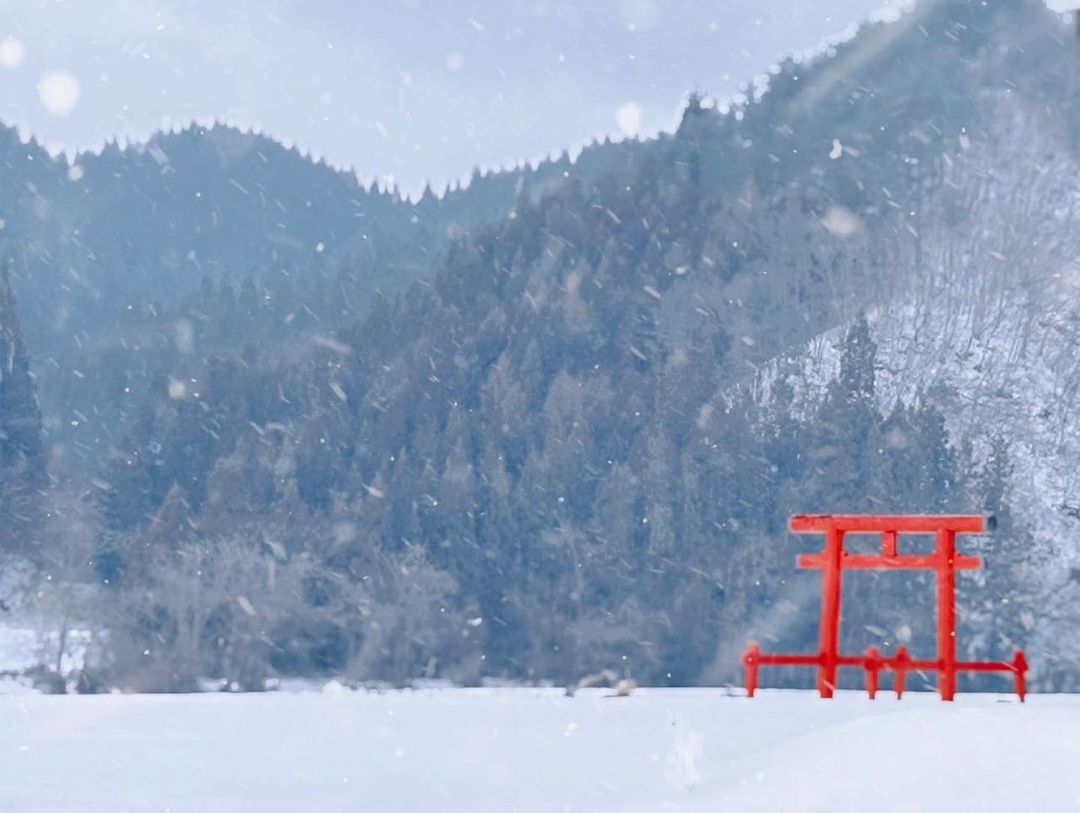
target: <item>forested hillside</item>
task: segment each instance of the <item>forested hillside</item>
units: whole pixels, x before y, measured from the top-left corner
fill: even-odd
[[[22,339],[15,303],[6,268],[0,267],[0,505],[0,545],[4,550],[24,555],[28,552],[25,546],[41,519],[38,496],[46,486],[46,462],[42,446],[41,421],[26,351]]]
[[[33,560],[44,580],[29,605],[55,629],[91,628],[97,635],[81,685],[190,690],[208,676],[256,690],[271,676],[337,674],[355,680],[500,678],[569,681],[604,668],[655,684],[730,681],[748,636],[802,649],[815,637],[815,576],[796,575],[785,521],[793,512],[988,512],[1000,518],[996,536],[980,543],[991,567],[965,594],[964,644],[972,655],[1000,657],[1025,644],[1043,687],[1076,686],[1078,664],[1053,640],[1071,600],[1077,510],[1070,494],[1076,372],[1072,367],[1075,190],[1078,46],[1069,27],[1034,0],[924,2],[895,22],[872,24],[810,63],[785,60],[751,96],[719,110],[692,96],[676,132],[643,142],[598,145],[536,168],[475,177],[466,189],[407,202],[254,135],[196,128],[66,163],[0,133],[0,252],[9,259],[24,337],[7,287],[0,289],[0,465],[4,517],[46,516],[0,532],[7,551]],[[851,581],[845,644],[923,650],[933,638],[920,577],[866,575]],[[33,369],[44,421],[41,426],[27,369]]]

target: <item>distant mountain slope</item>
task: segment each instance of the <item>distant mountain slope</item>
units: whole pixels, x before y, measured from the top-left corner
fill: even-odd
[[[120,149],[113,144],[98,154],[80,155],[71,168],[63,159],[53,161],[34,143],[21,144],[12,130],[0,131],[0,162],[5,170],[0,186],[0,217],[4,217],[3,251],[14,258],[18,292],[33,323],[28,329],[35,335],[71,332],[65,322],[76,308],[84,331],[89,313],[111,320],[120,306],[168,302],[197,288],[201,277],[242,279],[285,274],[296,277],[336,266],[345,257],[368,288],[399,289],[413,280],[447,238],[434,228],[454,221],[451,213],[442,225],[433,220],[453,206],[447,201],[426,200],[415,208],[393,194],[365,189],[352,176],[306,158],[267,138],[222,127],[192,127],[180,132],[155,136],[147,145]],[[420,224],[418,207],[428,215]]]
[[[202,277],[240,281],[250,274],[262,281],[286,274],[303,288],[305,276],[335,274],[344,263],[362,291],[398,291],[429,270],[452,237],[465,235],[475,224],[504,217],[513,207],[523,176],[539,185],[570,167],[568,158],[545,162],[538,168],[475,175],[467,188],[454,188],[438,199],[428,191],[415,205],[394,192],[363,187],[353,175],[314,161],[269,138],[221,126],[192,126],[182,131],[155,135],[147,144],[121,148],[112,143],[98,153],[80,154],[70,167],[63,157],[54,160],[32,140],[24,144],[13,129],[0,127],[0,215],[0,253],[10,258],[33,344],[72,329],[66,323],[74,308],[85,332],[90,314],[112,319],[118,307],[172,302],[197,288]],[[586,157],[584,164],[608,164],[606,155],[601,161]]]
[[[353,175],[312,160],[268,138],[221,126],[158,134],[145,144],[79,155],[70,166],[65,158],[52,159],[35,141],[22,142],[14,129],[0,128],[0,256],[9,262],[52,442],[71,448],[83,441],[71,432],[72,409],[121,429],[120,404],[106,402],[71,378],[108,359],[108,366],[142,367],[136,348],[175,338],[177,312],[198,293],[221,286],[233,290],[249,282],[270,297],[289,300],[288,309],[308,317],[259,334],[262,342],[288,341],[316,326],[324,332],[366,313],[375,294],[391,295],[432,274],[452,240],[468,234],[478,223],[506,216],[520,194],[538,194],[571,166],[567,157],[508,172],[474,174],[470,184],[437,197],[428,192],[414,204],[391,191],[363,187]],[[235,332],[201,336],[200,352],[234,348],[254,338]],[[607,145],[577,163],[598,171],[635,146]]]

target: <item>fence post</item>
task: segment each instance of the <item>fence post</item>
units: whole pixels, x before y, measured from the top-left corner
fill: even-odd
[[[879,686],[879,672],[881,668],[881,663],[878,647],[871,647],[867,650],[865,663],[866,675],[866,683],[868,694],[870,699],[875,699]]]
[[[1015,681],[1015,691],[1019,698],[1021,703],[1025,702],[1026,692],[1026,679],[1025,674],[1029,667],[1023,652],[1018,650],[1014,656],[1013,665]]]
[[[902,698],[905,689],[909,658],[908,652],[906,646],[902,646],[898,648],[895,659],[896,663],[895,670],[894,688],[898,700]]]
[[[743,658],[743,662],[746,668],[746,687],[747,695],[750,699],[754,697],[758,684],[758,675],[760,650],[759,645],[755,642],[751,642]]]

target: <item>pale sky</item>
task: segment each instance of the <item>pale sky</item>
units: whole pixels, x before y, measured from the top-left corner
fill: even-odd
[[[685,93],[696,89],[723,100],[786,53],[808,51],[883,6],[883,0],[0,0],[0,121],[26,128],[49,146],[68,150],[95,146],[112,134],[142,138],[168,123],[215,118],[260,130],[355,170],[363,178],[392,176],[407,191],[468,175],[473,166],[496,167],[578,146],[596,137],[672,128]]]

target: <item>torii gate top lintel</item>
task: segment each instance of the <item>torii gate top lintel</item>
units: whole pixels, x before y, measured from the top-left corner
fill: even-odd
[[[788,528],[795,533],[825,534],[826,550],[820,553],[798,556],[797,567],[804,569],[827,569],[831,567],[830,552],[834,546],[839,550],[839,569],[860,569],[971,570],[981,568],[982,562],[980,557],[956,555],[954,538],[959,533],[980,534],[995,523],[981,516],[881,515],[798,515],[791,518]],[[937,549],[933,555],[904,555],[899,553],[897,539],[900,534],[933,534],[937,536]],[[850,533],[859,534],[878,533],[882,538],[881,556],[846,553],[843,546],[843,536]]]
[[[950,530],[956,533],[982,533],[997,526],[995,518],[975,515],[878,515],[855,514],[851,515],[797,515],[790,518],[789,529],[797,533],[822,533],[832,528],[846,532],[859,533],[890,532],[915,534],[935,533],[941,530]]]
[[[1021,702],[1026,694],[1025,676],[1028,666],[1022,652],[1016,652],[1012,662],[962,662],[957,660],[955,588],[956,570],[976,570],[983,564],[980,557],[960,555],[955,548],[957,534],[980,534],[995,527],[994,518],[975,515],[798,515],[791,518],[789,528],[796,533],[824,534],[826,548],[818,553],[798,556],[797,566],[804,569],[820,569],[823,574],[823,594],[817,655],[763,654],[754,642],[743,657],[749,697],[755,692],[760,665],[817,666],[819,691],[822,697],[831,697],[835,688],[837,668],[841,666],[861,667],[866,671],[867,689],[872,699],[877,692],[879,671],[894,671],[897,696],[902,696],[906,672],[915,669],[938,672],[942,700],[954,699],[957,672],[1004,672],[1013,674]],[[841,655],[838,649],[843,570],[892,570],[931,570],[937,573],[938,654],[936,660],[913,660],[902,646],[892,658],[883,656],[872,646],[864,656]],[[844,536],[848,534],[880,533],[882,542],[880,555],[850,554],[844,550]],[[933,534],[936,538],[936,550],[929,554],[901,554],[898,549],[898,534]]]

